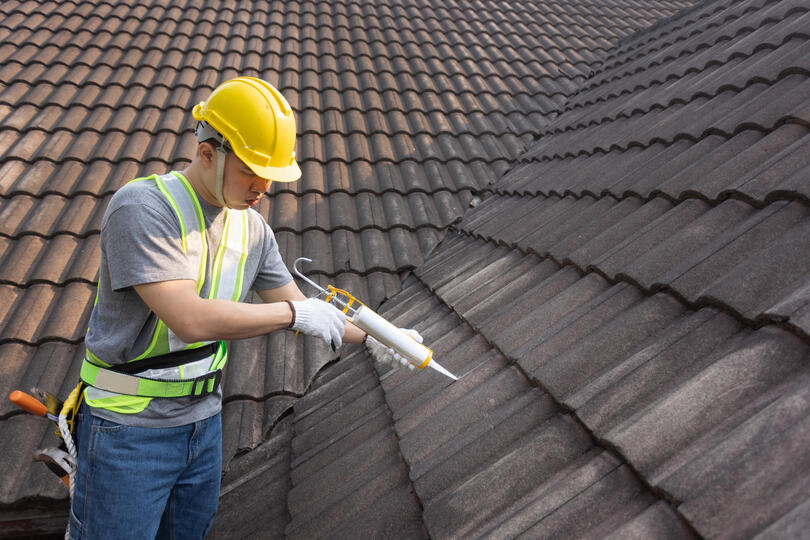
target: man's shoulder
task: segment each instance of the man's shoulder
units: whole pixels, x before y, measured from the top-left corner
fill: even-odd
[[[144,205],[163,207],[165,203],[165,198],[159,190],[153,176],[134,179],[118,189],[111,199],[108,207],[108,211],[127,205]]]
[[[115,192],[106,209],[102,224],[104,228],[113,215],[118,215],[122,219],[126,220],[129,227],[145,227],[149,221],[156,219],[163,221],[170,220],[173,215],[171,205],[160,191],[152,177],[144,177],[130,181]]]
[[[121,197],[128,197],[136,195],[155,192],[159,193],[155,180],[156,175],[152,175],[131,180],[119,188],[116,192],[114,196]]]

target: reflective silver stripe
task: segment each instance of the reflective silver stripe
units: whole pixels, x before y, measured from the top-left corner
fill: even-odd
[[[203,244],[204,236],[202,228],[204,224],[200,223],[197,212],[198,202],[192,200],[190,195],[183,185],[182,181],[171,173],[158,177],[174,200],[177,209],[181,213],[178,217],[182,220],[185,233],[185,250],[198,272],[197,279],[199,281],[205,270],[202,266],[205,252],[207,247]],[[198,283],[198,288],[202,286]]]
[[[216,298],[227,300],[238,301],[241,294],[241,277],[244,251],[246,251],[247,219],[246,211],[240,211],[229,209],[226,218],[226,225],[223,234],[227,236],[225,244],[219,248],[224,250],[219,269],[215,268],[214,272],[218,275],[218,288],[212,287],[211,291],[216,290]],[[218,252],[217,257],[221,257]],[[209,294],[209,298],[213,296]]]
[[[205,243],[204,224],[200,223],[198,215],[199,205],[198,201],[192,200],[191,195],[183,185],[183,181],[172,173],[159,176],[159,181],[169,194],[174,203],[172,207],[180,213],[177,218],[181,220],[185,235],[182,240],[184,248],[192,264],[199,271],[196,278],[198,293],[203,285],[207,252],[207,247]],[[168,332],[168,346],[170,353],[184,349],[189,345],[179,339],[169,327]],[[179,375],[176,368],[170,368],[174,373],[163,376],[149,373],[156,370],[148,370],[142,375],[152,378],[177,378]]]
[[[208,372],[213,361],[214,355],[207,358],[172,368],[150,369],[137,373],[136,375],[154,379],[167,379],[171,380],[195,378]]]

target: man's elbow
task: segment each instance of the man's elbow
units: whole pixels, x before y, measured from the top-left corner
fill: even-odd
[[[178,321],[173,321],[172,324],[166,324],[175,335],[178,338],[185,343],[194,343],[213,340],[194,320],[182,320]]]

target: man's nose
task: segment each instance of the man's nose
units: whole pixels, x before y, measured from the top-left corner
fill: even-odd
[[[256,180],[253,185],[254,190],[258,192],[263,193],[269,191],[270,185],[272,184],[272,180],[259,177],[256,177]]]

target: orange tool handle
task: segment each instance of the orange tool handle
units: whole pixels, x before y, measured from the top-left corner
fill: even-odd
[[[19,407],[24,410],[32,414],[39,416],[45,416],[47,412],[46,406],[38,400],[28,394],[18,390],[15,390],[10,394],[9,399]]]

